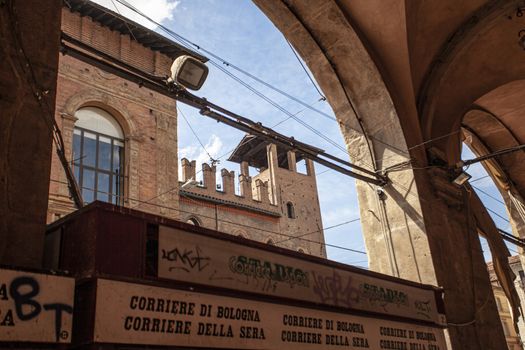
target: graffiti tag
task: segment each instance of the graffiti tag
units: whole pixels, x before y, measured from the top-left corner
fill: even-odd
[[[428,301],[415,301],[414,304],[418,314],[420,314],[424,316],[429,319],[430,319],[430,315],[431,309],[430,300],[426,300]]]
[[[313,289],[314,293],[320,298],[321,302],[328,303],[338,306],[345,306],[349,307],[358,302],[359,300],[359,292],[357,288],[353,287],[351,275],[345,280],[334,270],[332,276],[320,276],[313,273],[314,284]]]
[[[202,256],[202,251],[198,245],[193,249],[188,249],[184,248],[184,250],[175,248],[169,251],[162,249],[162,258],[173,263],[173,265],[168,270],[171,271],[176,269],[180,269],[189,272],[196,268],[199,272],[203,270],[208,266],[211,259],[208,257]]]
[[[250,277],[258,282],[259,280],[263,280],[263,289],[276,289],[276,282],[281,282],[289,284],[291,287],[296,286],[309,287],[309,278],[308,273],[301,270],[301,269],[261,260],[254,258],[250,258],[243,256],[231,256],[229,262],[230,270],[234,273]]]
[[[404,293],[400,291],[371,284],[365,283],[360,285],[360,294],[363,299],[368,300],[372,304],[377,304],[382,306],[385,311],[388,304],[392,304],[398,306],[404,306],[408,307],[409,303],[408,296]]]
[[[55,335],[57,343],[61,339],[68,339],[69,333],[62,329],[62,319],[63,313],[73,314],[73,306],[61,303],[52,303],[40,304],[36,299],[40,293],[40,285],[38,281],[32,277],[28,276],[22,276],[14,279],[10,284],[0,284],[0,300],[9,300],[9,296],[13,300],[15,313],[18,320],[16,320],[13,314],[13,310],[9,309],[0,316],[0,327],[14,327],[16,322],[19,320],[22,322],[29,321],[37,317],[43,312],[54,312],[55,325]]]

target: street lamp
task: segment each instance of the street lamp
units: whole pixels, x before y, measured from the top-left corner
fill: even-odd
[[[208,67],[200,61],[188,55],[184,55],[175,59],[171,67],[171,75],[168,80],[191,90],[199,90],[202,86],[208,75]]]

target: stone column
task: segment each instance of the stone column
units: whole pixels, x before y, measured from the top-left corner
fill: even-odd
[[[234,181],[234,177],[235,175],[234,171],[229,171],[226,169],[222,169],[221,171],[222,183],[222,189],[224,193],[225,194],[229,197],[231,197],[235,195]]]
[[[188,159],[184,158],[181,159],[182,173],[182,181],[185,182],[189,181],[191,179],[196,180],[196,161],[194,160],[190,162]]]
[[[310,159],[305,159],[306,165],[306,167],[307,175],[311,176],[315,176],[315,171],[314,162]]]
[[[290,171],[297,172],[297,168],[296,153],[293,151],[288,151],[287,154],[288,167]]]
[[[279,203],[277,196],[277,179],[278,165],[277,148],[275,144],[268,144],[267,147],[267,155],[268,167],[270,174],[268,186],[269,190],[270,199],[270,203],[275,204]]]
[[[268,204],[269,202],[269,198],[268,183],[263,181],[259,179],[257,179],[255,184],[256,186],[256,194],[257,198],[256,199],[260,201],[263,204]]]
[[[249,165],[247,161],[242,161],[240,165],[241,174],[247,176],[249,176]]]
[[[202,165],[203,179],[203,185],[208,193],[213,194],[216,192],[216,166],[211,166],[207,163],[203,163]]]
[[[242,174],[240,176],[239,174],[240,191],[240,195],[245,198],[249,199],[253,199],[252,184],[252,178],[249,176]]]

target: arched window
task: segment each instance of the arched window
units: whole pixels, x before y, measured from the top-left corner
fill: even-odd
[[[295,218],[295,216],[294,205],[290,202],[289,202],[286,204],[287,208],[287,214],[288,218]]]
[[[87,203],[97,200],[118,204],[122,204],[124,191],[124,135],[120,126],[110,114],[100,108],[92,107],[85,107],[78,110],[75,115],[78,119],[75,125],[73,139],[73,163],[74,173],[82,192],[83,200]]]
[[[193,217],[191,217],[186,220],[186,223],[197,226],[201,226],[200,222],[195,218]]]

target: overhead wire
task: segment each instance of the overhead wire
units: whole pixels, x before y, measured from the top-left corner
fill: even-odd
[[[124,21],[124,23],[130,33],[130,34],[134,40],[138,42],[138,41],[130,27],[127,22]],[[115,9],[120,16],[122,16],[122,15],[117,6],[114,0],[111,0],[111,2],[113,5]]]
[[[177,107],[177,109],[182,116],[185,121],[193,134],[199,143],[202,148],[208,156],[210,161],[212,164],[213,165],[218,162],[218,159],[213,158],[204,145],[197,134],[192,127],[185,115],[179,107]]]
[[[350,220],[337,224],[321,229],[305,233],[298,236],[296,236],[284,239],[274,243],[277,244],[282,243],[288,241],[301,238],[305,236],[324,231],[330,229],[338,227],[349,224],[355,222],[360,221],[360,218]],[[357,252],[365,254],[366,254],[365,252],[355,250]]]
[[[474,179],[469,180],[469,183],[471,183],[479,181],[489,177],[491,175],[484,175],[484,176]]]
[[[302,61],[298,55],[296,51],[288,40],[286,40],[286,41],[292,52],[296,58],[300,65],[303,69],[306,75],[310,81],[311,83],[317,91],[319,95],[320,95],[322,100],[326,100],[326,98],[322,93],[310,75],[310,74],[306,68]]]
[[[129,9],[158,27],[174,39],[180,44],[188,49],[194,48],[204,52],[225,66],[233,69],[288,98],[300,104],[322,116],[339,123],[348,126],[347,124],[320,110],[281,90],[234,64],[217,55],[203,47],[193,42],[151,18],[125,0],[114,0],[125,6]],[[460,129],[417,144],[408,148],[406,151],[381,140],[369,134],[365,133],[359,117],[357,117],[365,138],[369,137],[382,144],[405,154],[409,156],[409,151],[435,141],[460,132]],[[288,112],[281,109],[283,107],[278,107],[275,102],[259,92],[255,92],[255,89],[230,72],[225,69],[216,62],[210,61],[210,63],[250,90],[258,95],[272,105],[291,117]],[[293,119],[342,151],[351,155],[354,159],[354,161],[361,162],[374,169],[373,165],[354,155],[347,149],[337,144],[334,144],[331,139],[327,140],[324,136],[319,135],[317,130],[315,131],[311,129],[312,127],[295,118]],[[347,96],[352,109],[357,116],[357,111],[351,100]],[[391,156],[383,157],[381,161],[397,156],[393,155]],[[291,47],[292,50],[296,56],[295,50]],[[312,83],[317,89],[316,84]],[[311,78],[309,74],[307,72],[308,77]],[[371,153],[371,147],[368,144]],[[319,94],[323,97],[325,95]],[[373,160],[373,154],[371,154]]]
[[[346,154],[349,153],[357,161],[359,161],[374,169],[374,165],[364,161],[350,152],[344,147],[338,144],[328,137],[307,123],[293,116],[290,112],[268,97],[226,69],[221,66],[221,64],[231,68],[239,72],[298,103],[311,110],[332,120],[337,122],[337,119],[325,113],[281,90],[275,87],[261,79],[222,58],[208,50],[178,34],[170,29],[152,19],[124,0],[115,0],[117,1],[144,18],[156,25],[182,45],[189,49],[195,48],[204,52],[221,63],[210,60],[210,63],[215,67],[276,108],[293,119],[300,124]]]
[[[481,193],[497,202],[501,204],[506,205],[506,203],[494,196],[485,191],[478,187],[471,184],[472,187]]]
[[[114,0],[125,6],[129,9],[158,27],[187,49],[196,49],[202,51],[225,66],[233,69],[288,98],[300,104],[322,116],[334,121],[352,128],[345,123],[322,111],[281,90],[234,64],[221,57],[170,29],[151,18],[125,0]],[[380,143],[404,154],[409,155],[409,151],[460,132],[462,130],[456,130],[451,132],[425,141],[409,147],[406,151],[381,140],[381,139],[368,134],[362,129],[363,133],[366,138],[371,138]],[[334,146],[351,155],[357,161],[362,162],[368,166],[374,168],[371,164],[360,159],[343,147],[334,145]],[[357,110],[347,95],[351,107],[357,116]],[[227,74],[225,69],[215,62],[212,63]],[[396,155],[384,157],[380,161],[395,157]],[[358,116],[358,121],[362,128],[360,118]],[[295,55],[295,50],[291,47]],[[371,148],[369,144],[370,153]],[[317,88],[316,84],[313,85]],[[374,163],[378,161],[374,160]],[[371,153],[372,159],[373,154]],[[299,60],[301,64],[303,63]],[[321,93],[320,95],[324,97]],[[296,121],[300,123],[297,119]]]
[[[327,136],[312,126],[308,123],[300,119],[276,102],[247,83],[242,80],[232,73],[225,69],[224,69],[215,62],[211,61],[211,64],[217,68],[225,74],[236,81],[273,106],[284,114],[293,119],[298,123],[324,140],[333,146],[345,153],[350,153],[346,148],[340,145],[332,139]],[[361,162],[366,163],[362,159]],[[371,166],[371,163],[366,165]],[[354,155],[355,158],[359,158],[358,157]]]

